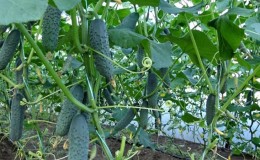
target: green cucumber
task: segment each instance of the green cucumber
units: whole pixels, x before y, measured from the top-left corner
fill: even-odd
[[[138,68],[143,68],[143,64],[142,63],[144,56],[144,48],[140,45],[139,44],[138,50],[136,55],[137,65],[140,67]]]
[[[124,116],[115,126],[112,132],[112,134],[116,134],[117,133],[129,125],[134,118],[135,116],[135,109],[133,108],[129,108],[131,109],[128,109]]]
[[[92,21],[89,28],[90,44],[90,45],[93,49],[110,58],[112,58],[110,51],[109,44],[108,35],[105,22],[100,19],[96,19]],[[112,62],[98,53],[95,53],[94,56],[94,61],[97,71],[103,76],[107,79],[110,80],[113,78],[113,72],[114,68]]]
[[[25,106],[21,106],[20,103],[24,97],[21,93],[18,93],[18,90],[15,90],[15,94],[13,98],[12,97],[11,110],[11,114],[10,131],[10,138],[12,141],[16,141],[20,139],[22,135],[23,127],[24,116],[25,108],[26,108]]]
[[[56,49],[58,42],[59,31],[61,15],[61,11],[57,8],[53,7],[49,5],[46,10],[43,17],[42,28],[42,43],[44,47],[47,51],[53,51]]]
[[[6,67],[13,57],[15,53],[15,51],[19,43],[20,39],[20,32],[17,30],[13,30],[8,36],[3,45],[0,52],[0,70],[2,70],[6,68]]]
[[[157,106],[158,100],[158,91],[156,89],[158,85],[158,79],[156,75],[156,74],[151,71],[149,73],[148,71],[147,83],[146,87],[146,91],[147,97],[149,94],[148,101],[148,107],[155,108]]]
[[[140,112],[140,117],[139,126],[144,129],[148,128],[147,127],[148,121],[148,110],[146,109],[141,109]],[[143,101],[142,107],[147,108],[148,104],[147,101]]]
[[[246,104],[244,105],[248,106],[252,104],[253,102],[254,97],[254,93],[253,90],[249,90],[248,95],[247,93]]]
[[[71,122],[73,118],[79,110],[70,100],[66,98],[64,101],[62,108],[57,120],[56,129],[55,134],[60,136],[64,136],[68,133]],[[84,94],[83,89],[81,85],[74,85],[70,90],[71,93],[77,100],[82,102],[83,100]]]
[[[214,94],[210,94],[208,97],[207,101],[206,102],[206,119],[207,125],[210,125],[211,124],[213,119],[215,115],[215,106],[216,96]]]
[[[74,116],[71,123],[68,136],[69,142],[69,147],[68,160],[87,160],[88,158],[89,139],[89,130],[87,122],[85,115],[81,114],[78,114]]]

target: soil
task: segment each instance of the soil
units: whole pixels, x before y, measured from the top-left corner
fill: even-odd
[[[44,158],[37,157],[35,153],[39,150],[39,141],[37,137],[27,140],[24,144],[23,152],[19,152],[18,145],[17,143],[12,143],[7,137],[0,133],[0,160],[13,160],[24,159],[26,158],[16,157],[17,153],[20,155],[26,154],[31,159],[40,159],[53,160],[57,159],[62,160],[67,160],[67,151],[68,145],[66,137],[62,138],[53,136],[53,126],[48,125],[48,126],[42,126],[39,128],[45,128],[42,132],[43,132],[43,141],[45,148],[46,153]],[[153,135],[151,137],[152,141],[156,143],[159,149],[155,150],[148,148],[142,148],[138,150],[137,154],[130,159],[137,160],[186,160],[190,159],[188,153],[195,153],[197,157],[195,159],[202,153],[203,149],[203,145],[179,139],[176,139],[164,136],[159,136]],[[223,148],[218,148],[216,152],[218,154],[209,153],[207,160],[208,159],[215,159],[220,160],[227,159],[231,153],[231,151]],[[118,149],[119,151],[121,141],[115,138],[108,138],[106,141],[113,155]],[[97,151],[96,155],[94,160],[101,160],[105,159],[105,155],[102,151],[101,146],[97,144],[95,144]],[[235,156],[231,156],[231,160],[250,160],[254,159],[250,156],[245,154],[246,155]],[[133,145],[128,143],[127,142],[124,155],[126,155],[129,150],[133,149]],[[94,148],[94,143],[91,143],[90,150]],[[92,151],[88,153],[91,155]],[[21,141],[24,142],[25,138]],[[29,133],[33,135],[33,132]],[[48,127],[47,131],[46,127]]]

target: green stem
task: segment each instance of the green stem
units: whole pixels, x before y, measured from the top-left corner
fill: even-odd
[[[73,32],[73,38],[74,44],[79,52],[81,53],[85,52],[84,51],[81,46],[79,39],[79,36],[77,22],[76,11],[76,7],[74,7],[71,11],[72,28]]]
[[[246,78],[246,79],[237,89],[229,98],[224,104],[218,111],[214,117],[213,121],[212,123],[214,127],[218,119],[221,115],[222,113],[226,111],[227,107],[230,105],[232,100],[238,95],[249,82],[257,73],[258,72],[260,71],[260,65],[258,65],[255,69],[253,73]]]
[[[193,46],[198,60],[200,68],[202,69],[203,75],[209,87],[210,93],[214,93],[215,92],[209,79],[207,75],[207,73],[201,58],[200,55],[196,42],[196,41],[193,35],[192,30],[188,27],[189,28],[189,32]],[[187,22],[188,24],[188,21]]]
[[[106,0],[99,0],[96,5],[94,9],[94,13],[98,13],[98,12],[102,6],[102,3]]]
[[[46,58],[41,50],[30,35],[27,30],[24,26],[25,25],[19,24],[21,23],[16,23],[16,27],[20,30],[27,39],[31,45],[34,49],[37,55],[42,62],[45,66],[46,68],[50,73],[53,78],[57,84],[61,89],[67,98],[73,103],[80,109],[84,111],[91,112],[95,111],[94,110],[87,107],[76,99],[73,96],[70,92],[62,82],[60,78],[59,78],[57,74],[54,70],[51,65]]]
[[[12,86],[13,86],[14,88],[21,89],[25,86],[22,84],[16,84],[9,79],[9,78],[4,75],[0,73],[0,77],[7,82]]]

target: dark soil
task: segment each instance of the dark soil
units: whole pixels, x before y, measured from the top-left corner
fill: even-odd
[[[158,145],[160,149],[154,150],[147,148],[143,148],[131,159],[136,160],[179,160],[181,159],[186,160],[190,159],[187,153],[194,153],[198,156],[203,150],[203,145],[178,139],[175,139],[163,136],[151,136],[152,140]],[[47,152],[53,154],[48,154],[42,159],[52,160],[59,159],[66,160],[67,151],[66,142],[66,138],[57,140],[57,145],[50,144],[50,141],[46,141],[45,147]],[[17,149],[16,145],[11,142],[8,138],[1,134],[0,135],[0,160],[14,160],[16,155]],[[119,151],[121,141],[114,138],[110,138],[106,140],[106,141],[113,155],[118,149]],[[28,151],[36,153],[37,149],[37,137],[36,139],[27,142],[24,149],[28,158]],[[225,149],[220,148],[217,150],[218,156],[216,153],[214,158],[220,160],[227,159],[231,152]],[[100,145],[96,144],[97,148],[97,152],[96,156],[93,160],[101,160],[105,159],[105,156],[101,149]],[[231,156],[231,160],[252,160],[253,158],[248,155],[243,155],[239,156]],[[125,154],[126,155],[128,150],[132,149],[132,145],[127,143],[126,145]],[[209,153],[208,159],[213,159],[214,155],[213,153]],[[45,138],[49,140],[50,139],[47,135],[53,133],[49,132],[48,133]],[[93,147],[93,142],[90,146],[91,150]],[[41,159],[35,157],[32,159]],[[26,159],[24,158],[15,158],[18,159]],[[220,154],[223,158],[219,157]]]

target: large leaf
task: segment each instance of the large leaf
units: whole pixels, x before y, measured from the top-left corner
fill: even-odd
[[[12,23],[23,23],[25,22],[39,20],[42,16],[46,9],[48,4],[48,1],[46,0],[21,0],[17,1],[9,0],[0,0],[0,14],[1,16],[0,21],[0,25],[6,25]]]
[[[160,6],[159,4],[160,9],[161,9],[165,12],[171,14],[177,14],[183,12],[194,13],[192,14],[196,13],[205,5],[204,2],[202,2],[192,7],[186,8],[178,8],[169,4],[169,3],[163,0],[160,0]]]
[[[218,60],[217,48],[216,47],[211,41],[205,33],[197,30],[192,30],[192,33],[194,37],[196,44],[198,50],[201,57],[207,59],[214,64],[216,64],[216,60]],[[198,60],[196,54],[194,46],[192,43],[192,41],[189,33],[187,33],[184,37],[178,38],[180,37],[175,37],[171,35],[169,37],[170,41],[171,41],[177,44],[181,47],[182,51],[188,54],[193,63],[199,66]]]
[[[228,14],[233,14],[241,16],[245,16],[246,17],[251,15],[255,12],[253,11],[255,10],[249,9],[238,7],[234,7],[230,9],[227,13]]]
[[[211,21],[208,25],[215,28],[218,32],[219,44],[219,50],[220,56],[222,60],[227,60],[231,59],[234,55],[234,51],[238,48],[244,36],[244,30],[240,28],[232,22],[229,20],[227,16],[220,16],[220,17]]]
[[[194,116],[189,113],[185,112],[185,113],[181,118],[184,122],[188,123],[192,123],[200,120],[201,119]]]
[[[128,1],[132,3],[132,4],[136,4],[140,6],[152,6],[156,7],[160,5],[159,4],[160,0],[122,0],[122,2],[124,2]]]
[[[143,145],[145,146],[143,147],[150,147],[152,149],[156,149],[157,148],[155,144],[156,143],[154,143],[151,141],[148,133],[142,129],[140,129],[140,131],[138,135],[139,142]]]
[[[245,33],[252,38],[256,39],[256,40],[260,41],[260,18],[254,17],[250,17],[252,18],[247,19],[245,23]]]
[[[137,46],[143,40],[147,38],[130,30],[125,28],[119,28],[117,29],[111,29],[108,31],[110,40],[116,45],[117,45],[124,48],[131,48]]]
[[[172,50],[172,46],[170,42],[162,43],[158,43],[154,41],[150,40],[146,40],[142,42],[144,48],[146,52],[148,52],[151,56],[151,58],[153,62],[153,67],[157,69],[163,68],[167,68],[167,67],[171,66],[172,62],[171,53],[172,53],[171,48]]]
[[[77,5],[80,1],[81,0],[54,0],[55,3],[60,10],[66,10],[64,11],[72,9],[73,7]]]
[[[120,28],[124,28],[132,30],[135,30],[136,24],[139,18],[139,14],[136,12],[134,12],[130,14],[123,19],[121,24],[115,28],[118,28],[116,29]]]

